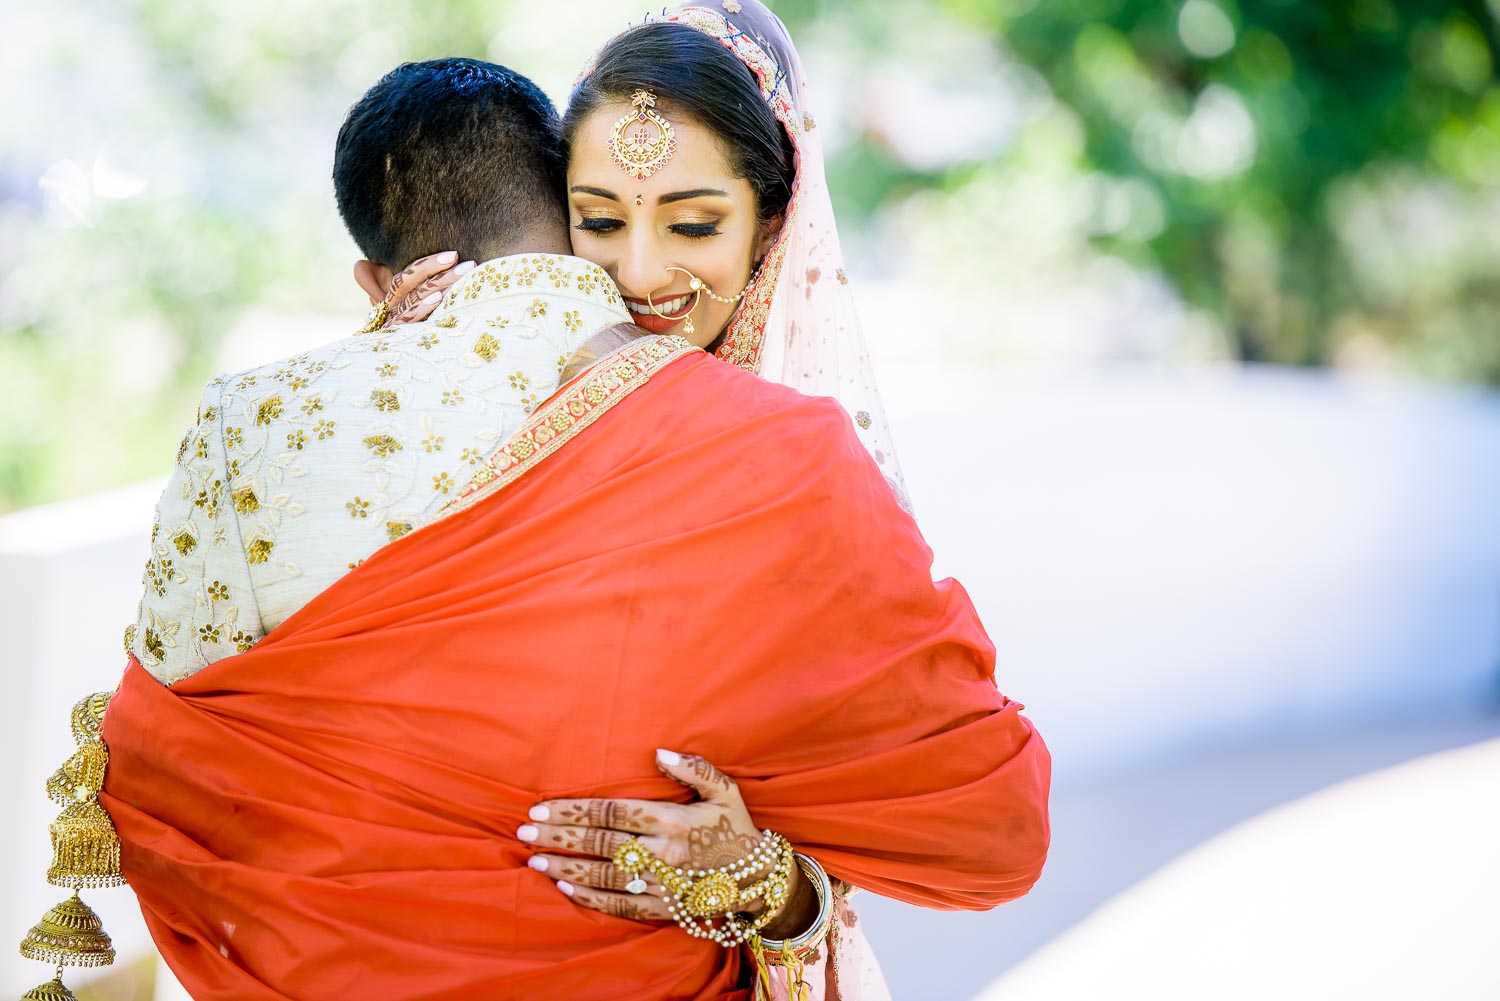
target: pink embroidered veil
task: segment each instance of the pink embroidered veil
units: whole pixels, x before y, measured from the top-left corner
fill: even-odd
[[[911,508],[846,272],[826,177],[821,139],[809,105],[806,76],[788,31],[778,17],[757,0],[725,0],[712,6],[688,3],[649,20],[681,23],[713,37],[755,73],[762,95],[786,130],[796,152],[796,178],[782,231],[730,323],[717,356],[767,379],[811,395],[836,397],[853,420],[860,437],[905,508]]]

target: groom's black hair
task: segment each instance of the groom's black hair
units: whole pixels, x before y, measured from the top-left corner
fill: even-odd
[[[561,149],[560,120],[552,103],[532,81],[500,65],[467,58],[446,58],[402,65],[388,73],[350,109],[337,138],[333,175],[338,209],[353,240],[368,259],[398,270],[422,255],[456,249],[460,259],[483,260],[542,226],[566,226],[565,172]]]

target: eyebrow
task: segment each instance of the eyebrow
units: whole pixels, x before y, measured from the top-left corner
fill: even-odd
[[[658,203],[664,205],[694,198],[710,196],[729,197],[728,192],[720,189],[701,188],[684,191],[674,192],[662,195],[657,199]],[[571,193],[589,194],[619,202],[623,200],[617,194],[608,190],[590,186],[578,185],[570,188]]]

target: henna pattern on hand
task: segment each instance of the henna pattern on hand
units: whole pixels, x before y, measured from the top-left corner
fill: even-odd
[[[661,920],[661,918],[651,913],[649,909],[642,903],[630,897],[610,896],[604,899],[602,908],[603,912],[612,916],[641,921]]]
[[[759,842],[758,832],[746,834],[737,832],[729,817],[725,815],[714,825],[702,825],[688,829],[689,862],[696,868],[719,868],[743,859],[753,851]]]
[[[716,790],[722,792],[730,790],[733,786],[733,781],[705,758],[695,755],[686,755],[684,759],[684,763],[701,783],[712,787]]]
[[[585,828],[583,833],[582,850],[587,854],[609,858],[619,846],[624,843],[625,837],[618,832],[602,828],[592,828]]]

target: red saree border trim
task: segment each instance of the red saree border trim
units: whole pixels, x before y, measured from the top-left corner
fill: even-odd
[[[511,483],[558,450],[638,388],[646,384],[653,375],[682,356],[700,349],[679,335],[639,338],[606,355],[536,410],[506,442],[501,448],[484,462],[455,498],[441,508],[427,525],[468,508]]]

